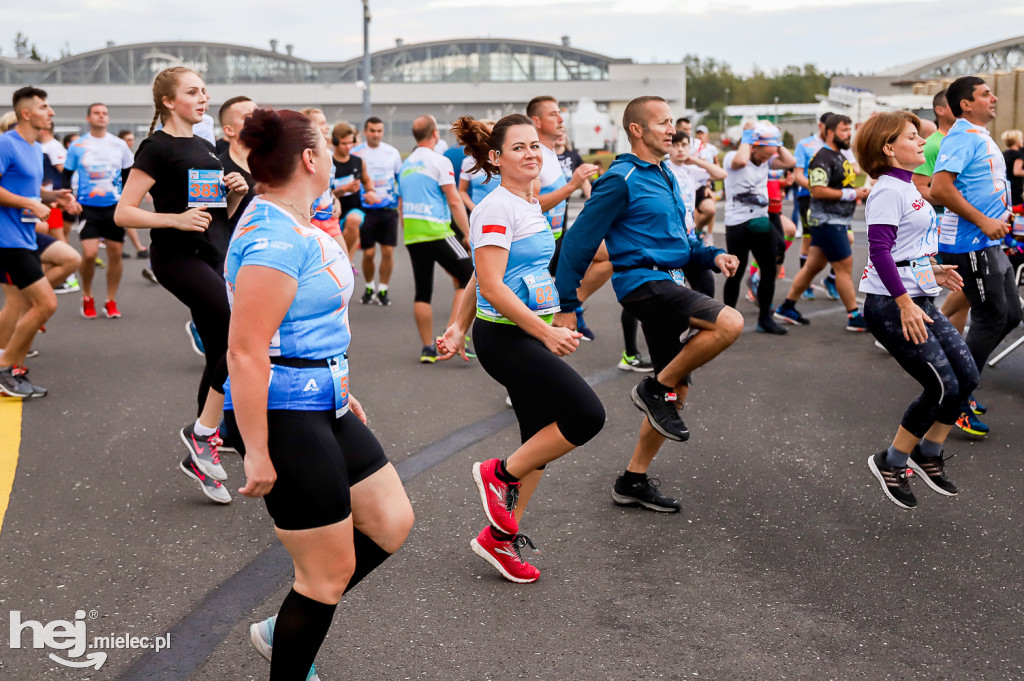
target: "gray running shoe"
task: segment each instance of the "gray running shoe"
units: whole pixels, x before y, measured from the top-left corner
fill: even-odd
[[[222,442],[217,432],[207,437],[196,435],[194,431],[194,422],[183,428],[180,432],[180,437],[189,451],[190,456],[203,471],[217,481],[223,481],[228,478],[221,464],[219,453],[219,446]]]
[[[215,480],[198,467],[192,457],[188,456],[178,465],[183,473],[191,479],[198,483],[199,487],[206,496],[213,501],[222,504],[226,504],[231,502],[231,497],[227,490],[219,481]]]
[[[12,366],[4,369],[0,369],[0,394],[7,395],[12,397],[29,398],[43,397],[47,394],[47,390],[34,385],[25,377],[27,370],[19,366]]]

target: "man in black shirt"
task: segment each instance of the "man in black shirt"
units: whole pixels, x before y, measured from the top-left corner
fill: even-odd
[[[248,151],[239,140],[239,135],[246,119],[256,107],[255,103],[247,96],[236,96],[225,101],[219,112],[219,120],[223,133],[223,137],[228,143],[228,149],[218,155],[223,166],[225,175],[235,172],[239,173],[249,186],[249,191],[243,198],[235,211],[228,219],[229,234],[233,234],[239,220],[255,194],[254,187],[255,183],[250,173],[247,161]]]
[[[351,154],[351,149],[356,143],[356,129],[347,122],[339,122],[332,130],[331,140],[334,147],[333,158],[335,179],[332,183],[334,193],[341,203],[342,232],[348,254],[351,262],[355,263],[355,252],[359,241],[360,229],[365,218],[361,205],[359,189],[361,184],[365,194],[375,201],[376,197],[373,191],[373,185],[366,171],[365,162],[362,158]]]

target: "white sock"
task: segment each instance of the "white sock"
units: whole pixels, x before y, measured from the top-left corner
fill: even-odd
[[[388,291],[388,285],[386,284],[382,284],[378,287],[379,292],[383,293]]]
[[[194,431],[197,436],[204,437],[208,437],[213,435],[217,430],[216,428],[209,428],[201,424],[199,420],[197,419],[194,426]]]
[[[370,292],[374,292],[376,288],[374,282],[366,282],[365,286],[366,290]]]

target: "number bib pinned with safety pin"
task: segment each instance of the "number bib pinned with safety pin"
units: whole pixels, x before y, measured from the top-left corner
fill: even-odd
[[[936,281],[930,260],[927,256],[910,261],[910,265],[915,281],[926,294],[930,295],[934,295],[940,292],[941,288]]]
[[[549,272],[525,275],[522,279],[528,290],[527,301],[529,309],[539,315],[550,314],[559,311],[559,297]]]
[[[189,169],[188,174],[188,208],[204,207],[211,208],[227,208],[226,193],[226,187],[224,183],[222,170],[205,170]]]
[[[342,417],[348,410],[349,393],[348,388],[349,381],[348,376],[348,365],[347,358],[343,355],[329,358],[328,363],[331,373],[334,390],[334,402],[336,414],[336,418]]]

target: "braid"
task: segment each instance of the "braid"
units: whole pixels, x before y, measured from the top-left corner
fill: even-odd
[[[178,83],[183,74],[196,72],[182,66],[176,66],[165,69],[157,74],[153,83],[153,97],[155,113],[151,123],[149,134],[153,134],[158,119],[164,122],[167,112],[163,100],[167,98],[173,100]]]
[[[155,127],[159,116],[159,111],[154,113],[149,130],[148,136],[151,136],[154,132]]]

